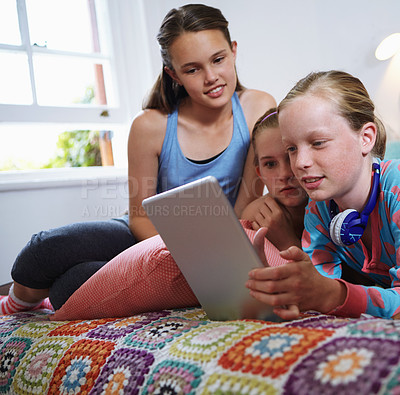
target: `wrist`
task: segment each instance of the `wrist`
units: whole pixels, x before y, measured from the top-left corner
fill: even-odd
[[[320,298],[321,302],[320,309],[317,310],[322,313],[328,313],[333,311],[341,306],[345,303],[347,296],[347,289],[345,284],[341,281],[335,279],[325,278],[325,282],[321,285],[321,289],[323,289],[324,295]]]
[[[271,241],[279,251],[282,251],[287,249],[293,246],[295,246],[301,249],[302,248],[301,244],[301,240],[299,239],[294,235],[282,235],[280,238],[279,236],[277,241],[273,240],[276,242]],[[266,237],[268,238],[268,234]]]
[[[368,307],[368,301],[367,292],[365,292],[365,287],[360,285],[350,283],[341,279],[337,279],[336,281],[342,284],[346,289],[346,294],[345,301],[341,305],[337,306],[332,310],[327,313],[332,314],[339,316],[350,317],[359,317],[363,313],[367,311]]]

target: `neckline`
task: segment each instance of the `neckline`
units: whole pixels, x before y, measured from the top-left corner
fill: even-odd
[[[228,147],[227,147],[219,153],[210,158],[209,158],[202,160],[197,160],[191,159],[187,157],[185,158],[188,160],[193,163],[198,164],[206,164],[211,162],[216,159],[225,152]]]

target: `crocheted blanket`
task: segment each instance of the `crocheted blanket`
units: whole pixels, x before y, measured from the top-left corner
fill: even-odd
[[[0,317],[0,393],[27,394],[261,394],[351,394],[400,393],[400,322],[367,317],[348,319],[310,313],[295,321],[280,323],[244,320],[221,322],[208,320],[201,308],[166,310],[124,318],[83,321],[50,321],[46,310]]]

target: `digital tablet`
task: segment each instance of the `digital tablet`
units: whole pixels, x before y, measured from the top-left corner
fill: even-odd
[[[229,202],[215,177],[209,176],[145,199],[142,203],[149,217],[209,318],[213,320],[256,319],[278,321],[279,317],[274,314],[271,307],[257,301],[249,295],[249,291],[245,286],[249,271],[254,268],[263,266],[252,244],[244,231]]]

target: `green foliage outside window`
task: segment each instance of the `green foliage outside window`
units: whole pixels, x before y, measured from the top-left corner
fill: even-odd
[[[99,140],[99,131],[83,130],[76,130],[74,131],[67,131],[60,134],[58,138],[57,147],[57,154],[42,168],[69,167],[101,166],[101,160]]]
[[[60,134],[58,138],[56,155],[42,168],[75,167],[101,166],[101,160],[99,140],[99,131],[83,130],[76,130],[74,131],[67,131]],[[88,86],[82,97],[76,100],[76,103],[89,104],[95,99],[94,86]]]

